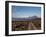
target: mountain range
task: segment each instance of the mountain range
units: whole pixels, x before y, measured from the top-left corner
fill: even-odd
[[[12,18],[12,21],[28,21],[35,20],[38,19],[36,20],[40,19],[42,19],[36,16],[31,16],[33,17],[21,18]]]

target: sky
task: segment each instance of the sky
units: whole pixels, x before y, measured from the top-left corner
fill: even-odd
[[[30,17],[35,16],[40,17],[41,15],[41,7],[37,7],[29,6],[12,6],[12,18],[19,18]]]

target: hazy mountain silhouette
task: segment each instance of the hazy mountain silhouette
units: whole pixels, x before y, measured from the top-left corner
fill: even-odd
[[[31,16],[33,17],[21,18],[12,18],[13,21],[29,21],[38,19],[42,19],[36,16]]]

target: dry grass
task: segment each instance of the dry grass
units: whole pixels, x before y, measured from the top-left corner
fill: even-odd
[[[12,21],[12,31],[17,31],[28,30],[40,30],[41,28],[41,18],[40,20],[36,20],[28,21]]]

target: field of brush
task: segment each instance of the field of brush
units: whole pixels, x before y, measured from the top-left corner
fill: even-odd
[[[12,21],[12,31],[17,31],[28,30],[40,30],[41,28],[41,19],[34,19],[36,20],[26,21]]]

